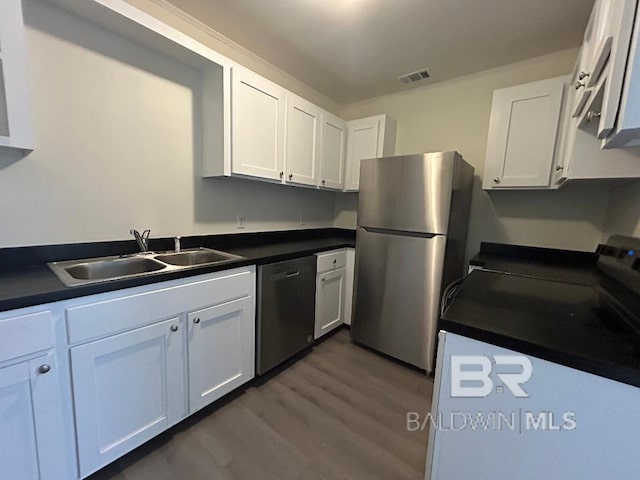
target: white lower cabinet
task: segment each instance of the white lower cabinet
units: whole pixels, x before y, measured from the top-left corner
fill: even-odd
[[[345,285],[346,269],[341,268],[334,271],[323,273],[318,275],[316,315],[315,336],[316,339],[333,330],[343,324],[343,309]]]
[[[250,380],[254,375],[254,337],[255,323],[253,298],[244,298],[201,310],[188,314],[189,334],[189,390],[190,412],[194,412],[202,408]]]
[[[314,338],[317,339],[344,324],[344,312],[347,256],[344,249],[334,251],[324,252],[317,254],[316,312],[315,317],[315,327]]]
[[[56,480],[68,478],[66,470],[64,444],[60,439],[62,428],[62,418],[59,407],[59,385],[57,379],[55,357],[51,354],[47,354],[0,369],[0,465],[0,478],[15,480]]]
[[[179,317],[72,348],[71,353],[76,424],[80,469],[83,476],[93,472],[157,435],[175,423],[185,415],[184,374],[183,364],[184,344]]]
[[[255,267],[246,267],[227,271],[106,294],[74,301],[66,309],[67,333],[71,346],[70,351],[73,395],[80,475],[84,478],[254,377],[255,307]]]
[[[67,462],[63,417],[60,400],[61,390],[56,359],[54,352],[53,319],[49,310],[25,315],[11,316],[0,320],[0,369],[0,478],[15,480],[57,480],[70,478]]]

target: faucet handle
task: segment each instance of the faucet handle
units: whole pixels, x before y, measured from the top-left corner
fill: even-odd
[[[150,229],[146,229],[148,230],[144,230],[141,236],[143,242],[145,246],[146,251],[148,251],[149,247],[149,241],[150,233]]]
[[[143,253],[148,251],[149,241],[150,230],[148,229],[143,231],[142,236],[136,229],[131,229],[130,234],[134,236],[140,248]]]
[[[180,245],[181,236],[175,236],[174,239],[174,247],[175,253],[179,253],[181,249],[181,243]]]

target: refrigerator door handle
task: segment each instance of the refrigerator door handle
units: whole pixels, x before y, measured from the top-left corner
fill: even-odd
[[[387,229],[372,227],[360,227],[368,233],[373,233],[378,234],[398,236],[407,237],[424,238],[429,239],[433,238],[437,236],[441,236],[443,234],[428,233],[407,231]]]
[[[459,290],[460,285],[467,279],[467,274],[450,283],[445,289],[442,296],[440,314],[441,316],[452,301],[455,296]]]

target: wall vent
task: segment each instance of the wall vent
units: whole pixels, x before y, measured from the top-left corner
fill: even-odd
[[[406,84],[412,83],[426,79],[430,78],[430,75],[427,68],[423,68],[414,72],[408,73],[397,77],[401,83]]]

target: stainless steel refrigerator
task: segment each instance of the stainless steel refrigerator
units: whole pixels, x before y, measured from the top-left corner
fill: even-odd
[[[356,266],[351,337],[356,342],[430,372],[434,370],[436,333],[441,292],[446,285],[464,274],[464,258],[474,170],[456,151],[362,160],[361,164],[356,247]]]

